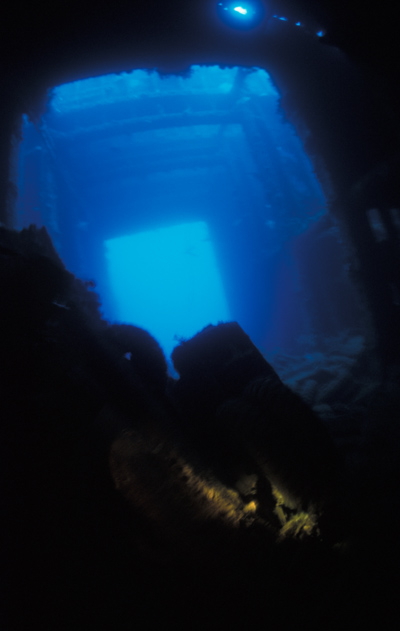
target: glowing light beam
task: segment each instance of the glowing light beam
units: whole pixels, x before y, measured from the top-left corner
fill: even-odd
[[[218,2],[217,7],[217,12],[221,20],[232,27],[241,30],[245,30],[257,27],[265,18],[265,8],[263,4],[260,0],[253,0],[250,2],[244,2],[240,4],[232,2]]]
[[[242,15],[247,15],[248,11],[248,10],[240,6],[236,6],[238,7],[234,7],[233,10]]]

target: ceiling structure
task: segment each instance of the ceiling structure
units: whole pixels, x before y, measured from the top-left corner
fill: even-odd
[[[265,334],[265,319],[270,311],[271,293],[279,275],[277,261],[293,238],[303,233],[326,213],[326,202],[320,185],[298,137],[279,111],[279,96],[265,70],[255,68],[194,66],[186,76],[165,76],[142,70],[79,81],[54,88],[46,112],[37,124],[26,121],[19,163],[19,227],[28,226],[32,221],[47,227],[67,268],[82,278],[95,279],[108,317],[113,314],[107,279],[105,241],[127,235],[191,222],[206,222],[224,278],[232,314],[260,341]],[[294,264],[289,284],[295,286],[296,268]]]
[[[216,3],[212,0],[172,0],[168,4],[156,1],[104,3],[85,11],[85,3],[73,1],[50,7],[47,2],[30,5],[15,2],[3,22],[4,36],[1,40],[1,58],[8,60],[2,72],[3,100],[1,173],[2,218],[5,225],[14,225],[16,184],[10,171],[10,139],[14,147],[18,141],[9,133],[17,131],[20,117],[24,112],[37,121],[46,109],[47,90],[53,86],[80,79],[139,68],[157,68],[164,73],[185,73],[192,64],[223,65],[267,68],[280,92],[283,111],[295,126],[304,143],[320,180],[330,195],[330,209],[345,225],[345,231],[357,254],[357,278],[364,286],[367,302],[388,353],[391,346],[389,331],[397,327],[397,312],[393,304],[393,285],[398,285],[391,272],[397,260],[394,236],[383,257],[378,253],[367,215],[369,203],[384,206],[384,220],[393,236],[396,229],[389,215],[390,208],[397,207],[398,189],[396,176],[398,160],[399,62],[396,14],[391,2],[380,3],[379,10],[360,10],[360,3],[307,0],[265,2],[266,21],[253,30],[238,32],[216,19]],[[318,42],[294,32],[292,25],[296,21],[321,24],[326,34]],[[271,24],[271,15],[289,17],[289,23]]]

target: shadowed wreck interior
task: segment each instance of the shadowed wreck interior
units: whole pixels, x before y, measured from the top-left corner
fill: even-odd
[[[2,75],[0,252],[2,387],[1,460],[5,512],[3,562],[6,628],[117,629],[166,625],[197,629],[321,625],[334,630],[341,625],[386,624],[396,616],[399,449],[399,199],[398,58],[390,9],[375,16],[360,15],[351,2],[345,10],[330,2],[262,2],[263,14],[254,28],[238,29],[219,14],[248,5],[198,1],[161,3],[151,1],[91,7],[84,2],[56,5],[15,3],[2,34]],[[203,325],[176,340],[171,357],[141,322],[117,323],[105,313],[111,298],[101,280],[99,244],[122,233],[129,212],[116,203],[111,213],[98,209],[111,206],[122,187],[140,209],[154,199],[193,201],[191,220],[205,221],[222,249],[231,321]],[[103,103],[83,109],[81,92],[76,99],[86,119],[58,118],[51,112],[52,90],[65,84],[140,70],[155,71],[141,76],[142,97],[132,104],[133,82],[123,103],[102,87]],[[294,132],[316,178],[314,183],[304,165],[300,185],[293,174],[305,159],[282,135],[272,143],[267,121],[268,95],[252,88],[262,70],[268,73],[277,97],[273,107]],[[306,216],[304,209],[317,189],[323,207]],[[148,224],[137,210],[134,226],[147,229]],[[85,215],[81,209],[88,197],[96,211]],[[237,195],[224,196],[233,176]],[[205,91],[190,86],[202,75]],[[268,281],[275,289],[263,301]],[[203,131],[186,137],[188,127]],[[306,325],[296,328],[300,312]],[[274,270],[273,283],[264,270]]]

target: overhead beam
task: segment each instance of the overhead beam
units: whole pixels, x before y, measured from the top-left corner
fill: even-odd
[[[239,109],[234,111],[217,111],[213,110],[196,112],[188,111],[170,114],[163,114],[152,116],[137,117],[123,120],[112,120],[109,122],[89,127],[80,127],[67,132],[61,132],[49,127],[48,131],[57,143],[66,143],[77,142],[84,139],[85,143],[92,140],[100,140],[121,135],[131,134],[167,128],[182,127],[189,127],[197,125],[225,125],[241,123],[241,112]]]

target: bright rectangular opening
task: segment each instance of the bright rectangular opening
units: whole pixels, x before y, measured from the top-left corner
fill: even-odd
[[[216,258],[210,238],[207,224],[203,222],[193,222],[150,230],[105,241],[109,274],[116,306],[116,316],[118,321],[131,323],[146,329],[159,341],[168,357],[180,337],[189,338],[207,325],[230,320],[229,310]]]

